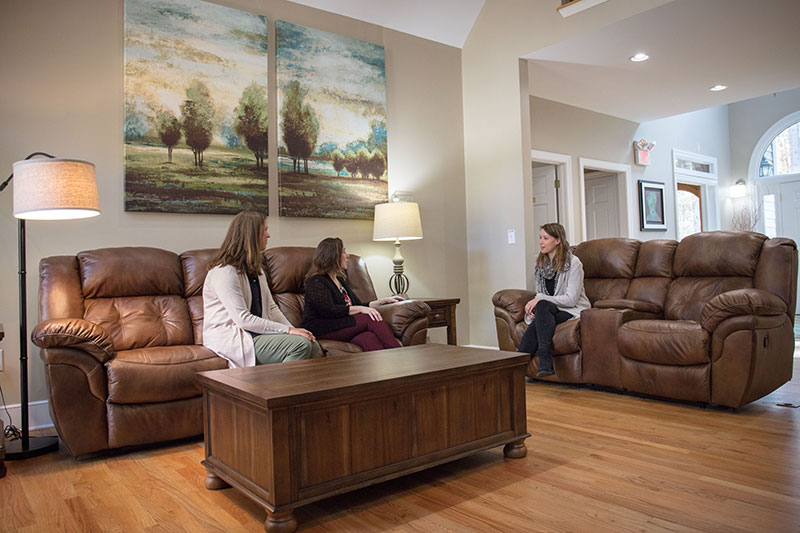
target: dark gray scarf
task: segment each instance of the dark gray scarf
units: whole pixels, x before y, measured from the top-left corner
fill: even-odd
[[[545,256],[545,263],[543,267],[536,267],[535,271],[536,283],[536,292],[542,294],[548,294],[546,288],[545,280],[556,280],[555,287],[557,288],[562,281],[562,279],[569,270],[571,265],[572,253],[568,251],[566,255],[564,265],[561,271],[557,271],[555,270],[549,256]]]

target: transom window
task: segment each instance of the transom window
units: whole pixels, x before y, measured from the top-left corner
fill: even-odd
[[[796,122],[778,134],[766,148],[762,155],[758,170],[759,177],[767,177],[791,174],[800,173],[800,122]]]

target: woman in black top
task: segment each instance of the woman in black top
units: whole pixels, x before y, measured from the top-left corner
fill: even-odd
[[[398,295],[372,301],[366,304],[360,301],[347,284],[344,273],[347,268],[349,256],[344,248],[342,240],[338,238],[327,238],[320,242],[315,251],[312,262],[312,266],[306,279],[305,302],[302,327],[309,330],[319,339],[335,340],[354,343],[366,351],[400,347],[400,343],[375,307],[403,300]]]

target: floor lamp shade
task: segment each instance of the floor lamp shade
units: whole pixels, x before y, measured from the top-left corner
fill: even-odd
[[[13,177],[13,210],[18,222],[19,306],[20,398],[21,420],[20,438],[6,443],[6,460],[17,460],[38,456],[58,449],[58,439],[54,437],[31,437],[29,433],[28,362],[27,300],[26,269],[26,220],[60,220],[93,217],[100,214],[95,168],[91,162],[69,159],[59,159],[42,152],[35,152],[22,161],[14,162],[12,175],[0,185],[0,190],[4,189]],[[31,159],[36,156],[44,156],[49,159]]]
[[[54,220],[85,218],[99,215],[100,213],[94,164],[85,161],[66,159],[33,159],[16,162],[13,166],[14,183],[13,190],[13,200],[14,216],[21,219]]]
[[[391,291],[396,295],[407,296],[409,285],[408,279],[404,274],[403,259],[400,253],[401,240],[414,240],[423,238],[419,208],[416,202],[389,202],[376,205],[373,234],[373,241],[395,241],[395,254],[393,258],[393,274],[389,282]]]

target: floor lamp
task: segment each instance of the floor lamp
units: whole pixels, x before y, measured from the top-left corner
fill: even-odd
[[[395,254],[393,258],[394,272],[389,282],[390,288],[393,294],[407,297],[409,286],[409,280],[405,275],[403,266],[404,260],[400,253],[401,240],[414,240],[423,238],[418,204],[414,202],[406,202],[394,201],[375,205],[375,212],[373,236],[373,241],[395,241]]]
[[[84,161],[58,158],[43,152],[35,152],[22,161],[14,162],[12,175],[0,185],[1,192],[14,177],[13,198],[14,215],[18,220],[19,307],[19,325],[21,438],[6,442],[6,460],[18,460],[45,454],[58,449],[58,437],[33,437],[29,436],[28,365],[28,352],[26,266],[26,219],[39,220],[60,220],[93,217],[100,214],[94,164]],[[48,159],[32,159],[37,156],[42,156]]]

